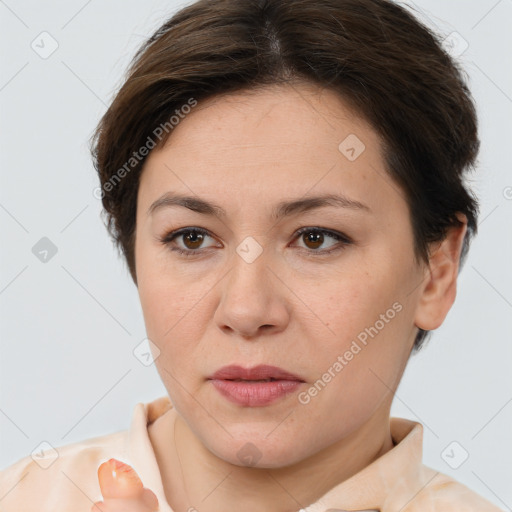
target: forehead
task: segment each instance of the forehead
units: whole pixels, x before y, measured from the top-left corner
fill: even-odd
[[[256,152],[260,143],[266,147],[275,146],[294,148],[298,156],[307,151],[300,151],[304,146],[317,148],[316,153],[332,148],[336,149],[343,138],[344,132],[349,132],[367,140],[370,148],[379,149],[381,141],[370,125],[364,120],[334,91],[308,84],[294,85],[289,84],[214,96],[199,103],[189,114],[182,116],[178,124],[173,128],[167,143],[167,147],[181,148],[201,146],[203,151],[221,146],[229,146],[230,150],[253,148]],[[265,153],[260,151],[260,158],[264,158]]]
[[[230,202],[241,208],[255,202],[276,202],[285,195],[294,197],[322,193],[341,193],[363,203],[404,200],[385,196],[398,194],[398,188],[385,171],[380,138],[370,125],[354,113],[334,91],[306,85],[282,86],[218,96],[201,102],[174,127],[165,146],[152,151],[145,162],[140,184],[140,200],[145,206],[167,190],[210,197],[227,196]],[[384,182],[388,182],[387,190],[383,190]]]

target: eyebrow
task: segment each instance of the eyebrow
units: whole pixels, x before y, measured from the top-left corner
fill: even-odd
[[[343,195],[335,194],[327,194],[323,195],[305,197],[281,202],[276,205],[272,211],[271,218],[276,221],[280,219],[319,208],[328,206],[362,211],[371,212],[370,208],[361,202],[351,199]],[[182,195],[171,192],[168,192],[153,202],[147,211],[147,215],[151,215],[159,209],[177,206],[185,207],[200,214],[214,216],[221,219],[227,216],[226,211],[220,206],[195,196],[190,196]]]

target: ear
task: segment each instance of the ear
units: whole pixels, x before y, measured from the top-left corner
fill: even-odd
[[[456,287],[462,246],[467,229],[467,217],[461,213],[456,216],[462,224],[450,227],[444,240],[431,245],[430,256],[425,278],[421,288],[420,295],[415,317],[415,326],[424,330],[432,330],[437,328],[442,324],[456,297]]]

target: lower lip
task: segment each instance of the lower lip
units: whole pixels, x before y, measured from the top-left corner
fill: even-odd
[[[267,382],[233,381],[216,379],[212,379],[211,382],[219,392],[229,400],[239,405],[256,407],[257,406],[265,406],[275,401],[296,390],[303,383],[299,381],[279,380]]]

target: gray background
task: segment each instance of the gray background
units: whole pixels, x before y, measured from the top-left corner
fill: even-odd
[[[87,141],[113,95],[136,48],[181,4],[172,1],[82,0],[48,2],[0,0],[0,35],[2,47],[0,85],[1,161],[0,224],[2,239],[0,286],[1,317],[0,384],[0,469],[29,454],[43,441],[58,446],[128,428],[135,403],[149,401],[166,393],[153,365],[145,366],[132,353],[146,336],[136,289],[109,239],[99,216],[101,204],[92,194],[98,183],[87,149]],[[512,49],[512,0],[453,1],[416,0],[422,19],[446,36],[455,31],[459,42],[450,46],[468,73],[470,87],[478,105],[482,145],[478,168],[470,181],[481,202],[480,230],[460,276],[457,302],[424,351],[411,359],[395,398],[392,414],[424,423],[424,463],[461,481],[505,510],[512,510],[512,395],[511,374],[512,250],[511,243],[512,185],[511,163],[512,75],[509,57]],[[45,236],[57,247],[57,254],[42,263],[31,250]],[[460,461],[465,449],[470,457],[456,469],[451,467]],[[59,47],[44,59],[39,53],[50,50],[53,43]]]

